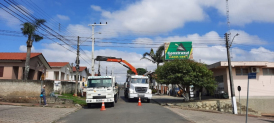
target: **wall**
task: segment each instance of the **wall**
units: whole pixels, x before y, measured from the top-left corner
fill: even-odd
[[[230,93],[230,89],[228,88],[230,88],[228,84],[226,84],[227,80],[229,80],[228,72],[226,72],[227,70],[227,68],[219,68],[217,69],[211,69],[211,70],[213,73],[214,78],[216,76],[218,76],[223,75],[224,89],[224,90],[226,93]]]
[[[274,97],[274,89],[273,91],[274,85],[274,76],[268,75],[263,75],[263,73],[262,68],[259,68],[260,71],[257,75],[256,79],[250,79],[249,82],[249,96],[252,97],[262,97],[260,96],[267,97]],[[234,66],[232,69],[232,73],[234,86],[235,97],[239,96],[239,91],[237,90],[238,86],[241,86],[241,96],[247,96],[247,88],[248,76],[246,75],[236,75],[236,71]],[[231,95],[230,90],[230,86],[229,73],[227,68],[213,68],[215,69],[210,69],[214,72],[214,76],[223,75],[224,75],[224,88],[225,92],[229,94],[229,99]]]
[[[231,101],[229,100],[217,100],[215,101],[210,101],[194,102],[187,102],[176,104],[174,105],[178,105],[182,107],[192,108],[197,109],[204,110],[208,110],[219,111],[228,113],[232,113],[233,109],[231,105]],[[249,107],[248,110],[248,114],[256,115],[257,116],[261,116],[262,111],[254,110],[253,107]],[[241,107],[241,112],[239,106],[239,105],[237,102],[238,107],[237,108],[238,114],[242,113],[240,114],[246,114],[246,107],[244,105]]]
[[[248,107],[261,112],[264,113],[272,113],[273,115],[274,111],[274,107],[273,103],[274,101],[274,97],[250,97],[248,101]],[[246,99],[245,97],[241,97],[240,101],[241,105],[246,106]],[[237,102],[239,103],[239,97],[236,97]],[[238,107],[240,106],[238,103]]]
[[[75,82],[63,81],[61,81],[61,85],[60,89],[61,87],[60,93],[62,94],[69,93],[73,94],[75,91]],[[78,88],[79,90],[79,85],[80,85],[78,82]]]
[[[257,76],[256,79],[250,79],[249,82],[249,96],[254,97],[262,97],[260,96],[269,97],[274,97],[274,89],[273,91],[274,85],[274,77],[270,75],[263,75],[262,67],[261,69],[260,67],[260,72],[255,76]],[[236,75],[235,68],[233,68],[233,78],[234,82],[235,96],[239,96],[239,92],[237,89],[238,86],[241,86],[241,91],[240,95],[246,97],[247,95],[247,90],[248,76],[246,75]]]
[[[41,81],[35,80],[29,80],[25,81],[21,80],[0,80],[0,95],[1,97],[14,96],[39,96],[41,92]],[[47,80],[42,83],[45,85],[46,85],[46,95],[49,95],[53,90],[53,81],[49,81]]]

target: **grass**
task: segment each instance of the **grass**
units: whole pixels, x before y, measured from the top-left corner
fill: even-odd
[[[74,94],[63,94],[62,96],[58,96],[58,98],[64,99],[68,99],[73,100],[73,103],[82,105],[82,106],[86,105],[86,102],[85,97],[76,97],[72,95]]]

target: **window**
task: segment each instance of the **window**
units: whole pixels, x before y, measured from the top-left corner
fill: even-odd
[[[221,83],[223,83],[223,75],[219,75],[221,76],[215,76],[215,78],[216,82]]]
[[[274,68],[262,68],[263,70],[263,75],[274,75]]]
[[[249,73],[248,69],[249,68],[236,68],[236,75],[248,75],[248,71]]]
[[[0,66],[0,77],[3,77],[4,70],[4,66]]]

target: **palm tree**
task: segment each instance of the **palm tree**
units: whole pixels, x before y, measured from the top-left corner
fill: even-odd
[[[38,28],[47,21],[43,20],[45,19],[36,19],[33,23],[29,22],[26,22],[22,24],[23,28],[22,26],[21,30],[23,34],[24,35],[28,37],[26,44],[27,44],[27,53],[25,65],[24,80],[27,80],[29,71],[29,63],[31,51],[32,46],[33,42],[33,41],[37,42],[43,39],[43,37],[38,35],[37,32],[36,34]]]
[[[152,62],[157,64],[157,69],[159,65],[159,64],[163,62],[164,62],[164,57],[163,53],[164,49],[164,45],[162,45],[159,47],[158,48],[156,52],[155,54],[152,48],[151,49],[150,53],[146,52],[144,53],[142,58],[141,57],[141,61],[143,59],[146,59]],[[149,58],[147,57],[145,56],[149,56]]]
[[[164,49],[164,45],[162,45],[159,47],[158,48],[156,52],[155,54],[152,48],[151,49],[150,53],[146,52],[144,53],[142,58],[141,57],[141,61],[143,59],[146,59],[152,62],[157,64],[157,69],[159,65],[159,64],[164,62],[164,54],[163,56]],[[159,91],[159,83],[158,85],[158,93]],[[149,56],[149,58],[147,57],[145,56]]]

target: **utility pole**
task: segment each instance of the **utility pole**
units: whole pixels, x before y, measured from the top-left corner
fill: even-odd
[[[41,90],[42,92],[43,82],[43,81],[45,77],[44,73],[44,69],[42,70],[41,81]],[[42,100],[41,96],[40,99],[39,104],[41,105]]]
[[[100,69],[100,62],[99,60],[98,71],[98,76],[101,76]]]
[[[75,91],[74,96],[77,96],[78,80],[79,80],[79,61],[80,63],[79,58],[79,44],[80,46],[79,42],[79,38],[80,38],[78,35],[77,46],[77,51],[76,64],[75,69],[76,67],[76,80]]]
[[[106,77],[107,75],[107,65],[106,67]]]
[[[92,26],[92,67],[91,68],[92,72],[92,76],[94,76],[94,70],[95,72],[94,65],[94,41],[95,43],[94,34],[94,27],[98,25],[99,26],[106,25],[107,23],[106,21],[106,24],[101,24],[101,21],[100,24],[95,24],[97,23],[87,25],[90,26]]]
[[[234,86],[232,72],[231,62],[230,57],[231,59],[229,50],[231,45],[229,45],[229,40],[228,35],[229,34],[225,33],[226,40],[227,56],[228,62],[229,72],[230,84],[231,94],[232,104],[233,110],[233,114],[237,114],[237,107],[235,95],[234,88]]]

